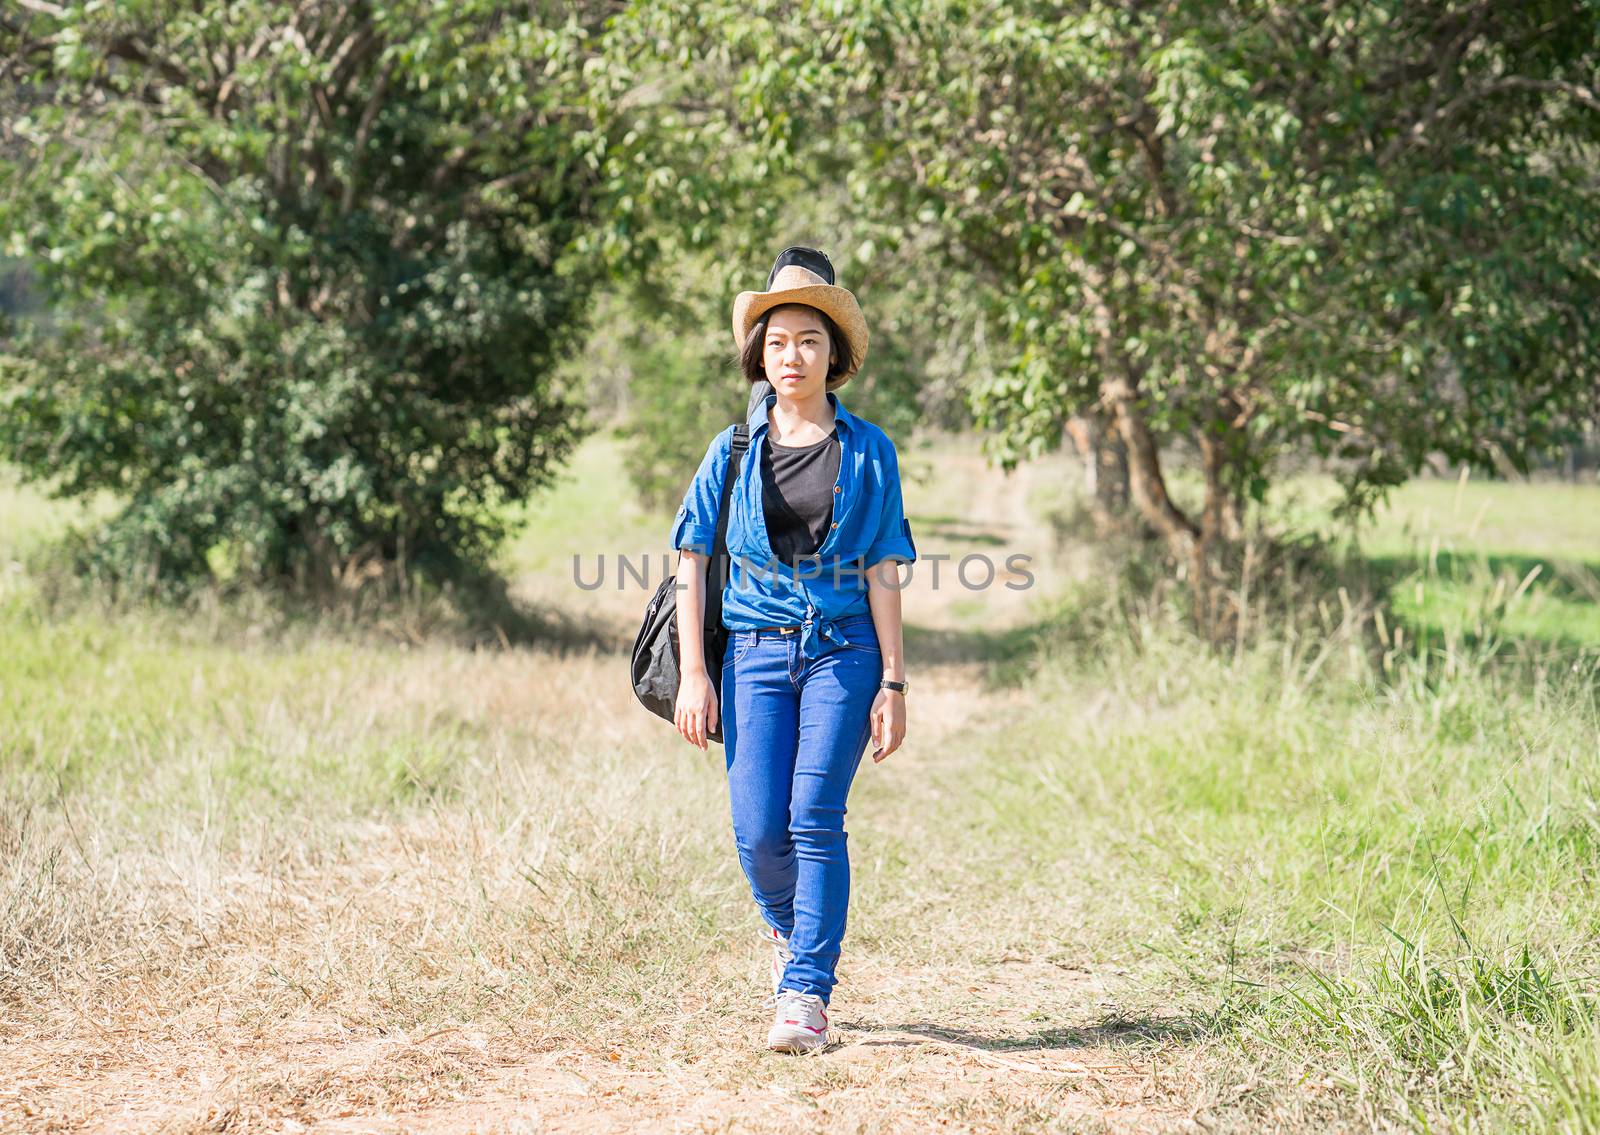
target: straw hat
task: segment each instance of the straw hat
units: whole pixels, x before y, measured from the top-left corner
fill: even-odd
[[[829,388],[840,386],[860,368],[866,359],[869,338],[866,321],[852,292],[833,283],[833,266],[821,252],[796,246],[780,254],[769,277],[766,291],[745,291],[738,294],[733,305],[732,325],[736,349],[742,350],[754,325],[763,314],[780,305],[794,303],[809,305],[826,313],[838,327],[846,340],[847,366]]]

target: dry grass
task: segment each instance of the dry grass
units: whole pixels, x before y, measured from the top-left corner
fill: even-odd
[[[934,884],[912,862],[948,778],[960,776],[961,729],[922,723],[917,744],[866,773],[852,802],[857,904],[836,1012],[842,1045],[818,1061],[781,1063],[756,1047],[764,1028],[754,916],[726,834],[718,749],[707,755],[670,742],[616,681],[620,658],[422,651],[331,666],[319,688],[269,684],[248,712],[218,692],[235,685],[226,663],[196,668],[189,707],[144,725],[95,729],[123,744],[60,801],[13,801],[4,821],[7,866],[5,1119],[35,1129],[277,1130],[284,1120],[491,1130],[539,1114],[558,1130],[675,1122],[754,1129],[821,1106],[843,1125],[879,1129],[889,1107],[910,1131],[937,1116],[1009,1130],[1031,1115],[1146,1113],[1162,1099],[1149,1090],[1150,1062],[1108,1042],[1013,1056],[1044,1019],[1093,1027],[1101,1011],[1073,994],[1088,984],[1101,996],[1120,979],[1051,965],[1049,931],[1033,920],[1046,895],[1007,911],[1008,934],[963,925],[987,885],[977,859]],[[926,673],[930,696],[976,712],[997,702],[952,667]],[[389,765],[380,755],[403,736],[431,738],[410,751],[438,754],[429,770]],[[322,797],[293,770],[346,759],[357,765],[324,774],[344,794]],[[241,787],[240,752],[278,772]],[[921,748],[938,754],[939,781],[918,767]],[[895,878],[919,875],[917,889],[896,893]],[[1024,952],[995,954],[1003,938]]]

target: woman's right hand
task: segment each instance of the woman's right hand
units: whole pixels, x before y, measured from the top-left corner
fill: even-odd
[[[674,723],[679,733],[688,741],[704,750],[708,748],[708,731],[716,729],[718,720],[718,701],[716,692],[707,672],[703,669],[686,673],[681,678],[679,691],[675,706]]]

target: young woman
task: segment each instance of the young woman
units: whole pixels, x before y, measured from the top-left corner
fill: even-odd
[[[906,732],[906,688],[898,562],[917,558],[903,509],[896,448],[880,427],[850,413],[835,394],[865,361],[867,326],[852,292],[833,284],[833,266],[816,249],[790,248],[780,254],[763,292],[742,292],[734,303],[733,328],[743,374],[750,383],[769,382],[773,392],[751,401],[749,446],[737,468],[729,470],[734,426],[714,438],[676,516],[671,544],[681,552],[678,621],[682,677],[674,715],[680,734],[703,749],[721,714],[735,844],[773,950],[773,1019],[767,1047],[792,1053],[819,1050],[829,1042],[827,1012],[846,923],[850,876],[843,822],[848,791],[870,738],[878,762],[899,748]],[[731,569],[722,595],[722,621],[729,631],[718,699],[703,657],[706,555],[714,543],[723,478],[735,476],[726,534]]]

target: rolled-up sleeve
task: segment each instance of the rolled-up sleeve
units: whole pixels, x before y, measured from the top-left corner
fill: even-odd
[[[730,426],[712,440],[676,514],[671,534],[671,547],[676,550],[689,549],[709,556],[715,538],[721,495],[734,427]]]
[[[915,562],[917,556],[908,519],[904,515],[897,453],[892,443],[886,442],[878,462],[883,481],[880,512],[874,537],[865,556],[866,567],[870,568],[887,559]]]

